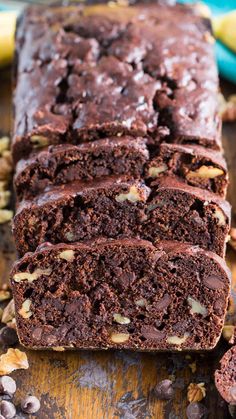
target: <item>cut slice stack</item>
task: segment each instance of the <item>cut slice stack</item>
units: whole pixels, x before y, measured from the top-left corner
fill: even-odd
[[[14,181],[17,205],[13,229],[19,259],[13,267],[11,280],[16,309],[18,331],[21,342],[30,348],[128,348],[142,350],[211,349],[215,346],[220,336],[228,300],[230,281],[224,258],[230,223],[230,206],[225,200],[228,178],[226,165],[221,148],[221,125],[217,107],[218,81],[209,22],[192,7],[179,5],[167,6],[149,3],[129,6],[107,5],[80,7],[47,8],[29,7],[19,19],[16,37],[15,123],[12,147],[16,168]]]

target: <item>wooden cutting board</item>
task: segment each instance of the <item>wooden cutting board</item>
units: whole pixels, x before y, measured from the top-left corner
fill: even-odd
[[[41,401],[41,409],[36,416],[42,419],[109,419],[113,418],[132,419],[144,419],[148,418],[167,419],[181,419],[186,418],[187,395],[187,387],[192,382],[197,383],[204,382],[206,389],[206,397],[203,401],[209,412],[208,418],[219,419],[229,418],[228,408],[215,389],[213,377],[214,371],[222,354],[230,346],[222,339],[216,349],[212,352],[199,354],[191,353],[139,353],[120,351],[91,352],[87,351],[61,352],[33,351],[26,351],[30,366],[29,370],[13,372],[12,377],[16,379],[18,387],[15,400],[19,401],[27,394],[36,395]],[[225,151],[230,171],[230,178],[229,199],[236,212],[236,168],[236,124],[225,125],[223,134]],[[9,135],[11,123],[11,96],[10,69],[0,72],[0,133]],[[10,267],[15,257],[10,225],[0,226],[0,279],[2,283],[7,282]],[[152,390],[156,383],[169,376],[174,382],[175,396],[173,400],[166,402],[159,401],[155,398]],[[236,252],[229,250],[227,258],[234,275],[233,287],[236,287]],[[235,93],[236,87],[222,82],[222,89],[226,95]],[[193,372],[195,364],[197,371]]]

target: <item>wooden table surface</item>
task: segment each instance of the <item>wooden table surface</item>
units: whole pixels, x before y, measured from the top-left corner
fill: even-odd
[[[33,394],[40,398],[42,407],[36,416],[43,419],[109,419],[113,418],[132,419],[138,418],[177,419],[186,418],[187,394],[187,387],[192,382],[204,382],[206,389],[206,398],[202,401],[209,411],[208,418],[217,419],[229,418],[228,408],[217,392],[214,385],[213,374],[220,357],[229,346],[226,342],[222,339],[214,351],[207,353],[163,353],[159,354],[116,351],[93,352],[85,351],[64,352],[26,351],[30,365],[29,369],[13,373],[12,377],[16,379],[18,387],[15,400],[20,401],[26,394]],[[230,171],[230,180],[229,199],[236,212],[236,187],[235,183],[236,175],[236,124],[231,124],[224,126],[224,145]],[[10,69],[0,72],[0,133],[9,134],[11,122],[11,96]],[[0,228],[0,278],[1,282],[7,282],[9,270],[12,262],[15,258],[14,248],[9,225]],[[174,381],[175,395],[173,400],[166,402],[159,401],[154,396],[152,390],[156,383],[169,376]],[[232,269],[236,285],[236,252],[229,250],[227,257],[228,262]],[[236,87],[223,83],[223,93],[235,93]],[[189,365],[196,362],[196,373],[192,372]]]

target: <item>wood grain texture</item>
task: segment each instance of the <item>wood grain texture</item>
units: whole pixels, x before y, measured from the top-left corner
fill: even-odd
[[[207,393],[203,403],[208,409],[210,419],[220,419],[229,417],[227,405],[218,394],[214,385],[213,374],[220,357],[229,345],[222,340],[214,351],[202,354],[172,353],[156,354],[112,351],[96,352],[83,351],[65,352],[27,351],[30,367],[28,371],[18,371],[12,374],[18,385],[16,396],[17,404],[27,394],[34,394],[40,398],[42,407],[36,417],[43,419],[136,419],[156,418],[161,419],[181,419],[186,418],[187,395],[187,388],[190,382],[205,382]],[[230,169],[231,185],[228,195],[236,211],[236,195],[232,192],[236,190],[235,180],[236,176],[236,125],[231,124],[224,127],[224,145]],[[7,281],[9,269],[15,257],[14,248],[9,225],[0,228],[0,279],[2,283]],[[10,110],[11,96],[9,71],[0,73],[0,132],[5,133],[10,131],[11,114]],[[168,402],[161,402],[155,398],[152,390],[156,383],[168,377],[174,380],[175,396],[173,400]],[[234,251],[230,251],[228,257],[229,265],[233,271],[234,281],[236,285],[236,259]],[[225,85],[223,90],[233,93],[231,85]],[[196,363],[196,372],[192,373],[190,365]]]

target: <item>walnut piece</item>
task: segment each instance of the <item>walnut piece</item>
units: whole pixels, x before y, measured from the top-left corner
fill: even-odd
[[[190,403],[195,402],[200,402],[206,395],[205,383],[190,383],[188,387],[187,396],[188,400]]]
[[[117,313],[116,312],[113,316],[114,321],[119,324],[128,324],[130,323],[130,319],[121,315]]]
[[[28,369],[29,367],[28,360],[26,354],[18,349],[9,348],[7,352],[7,353],[1,355],[0,358],[0,375],[5,375],[9,374],[13,371],[19,369]]]
[[[215,210],[215,211],[213,215],[213,219],[214,218],[216,219],[219,226],[224,226],[226,222],[225,216],[222,210],[218,208],[216,209]]]
[[[110,337],[111,341],[115,343],[123,343],[129,340],[129,334],[127,333],[112,333]]]
[[[23,303],[21,308],[18,312],[24,319],[28,319],[29,318],[33,315],[32,311],[30,311],[31,301],[30,299],[26,299]]]
[[[191,308],[190,313],[193,314],[200,314],[204,317],[206,317],[208,313],[207,309],[197,300],[193,299],[190,295],[187,299],[188,303]]]
[[[223,122],[232,122],[236,120],[236,95],[233,95],[229,96],[228,100],[226,101],[223,95],[221,93],[219,96],[219,104],[220,114],[222,118]]]
[[[11,154],[9,150],[7,150],[3,152],[0,158],[0,180],[9,182],[11,173],[13,169],[12,160]]]
[[[44,136],[40,135],[34,135],[32,136],[31,136],[30,140],[33,145],[33,148],[41,148],[47,146],[49,143],[48,138]]]
[[[10,141],[9,137],[5,136],[3,137],[1,137],[0,140],[0,154],[2,154],[2,152],[8,149],[9,149],[10,145]]]
[[[227,340],[230,344],[234,344],[234,338],[235,330],[235,326],[233,325],[224,325],[223,329],[222,334],[225,340]]]
[[[67,250],[65,250],[60,253],[59,253],[58,257],[59,259],[63,259],[67,261],[69,261],[69,262],[74,260],[74,251],[69,249]]]
[[[13,211],[5,209],[0,209],[0,224],[1,224],[11,221],[11,220],[13,217]]]
[[[7,300],[9,300],[11,298],[11,294],[10,291],[6,290],[0,290],[0,302]]]
[[[10,191],[0,191],[0,209],[2,209],[6,207],[9,203],[11,194]]]
[[[149,168],[148,172],[149,176],[155,178],[156,176],[157,178],[159,174],[164,172],[168,170],[168,166],[164,163],[156,167],[154,166]]]
[[[52,347],[52,350],[57,352],[61,352],[65,351],[65,348],[61,346],[55,346],[57,347]]]
[[[138,190],[136,186],[131,186],[129,192],[127,193],[122,193],[116,196],[115,198],[117,202],[123,202],[127,200],[133,203],[137,202],[142,200],[142,197],[140,195]]]
[[[4,309],[2,314],[2,318],[1,321],[6,324],[10,322],[14,319],[15,315],[15,311],[14,300],[12,299]]]
[[[140,299],[135,301],[135,305],[141,307],[146,307],[148,303],[146,299],[142,298]]]
[[[178,346],[182,345],[187,339],[189,337],[189,333],[185,333],[183,337],[179,337],[175,335],[171,336],[170,336],[166,339],[167,343]]]
[[[213,179],[224,174],[224,172],[223,170],[213,166],[209,166],[203,165],[194,171],[189,171],[186,176],[187,179],[199,178],[204,179]]]
[[[51,274],[52,270],[51,268],[43,269],[37,268],[34,272],[30,273],[31,272],[20,272],[16,273],[13,277],[13,280],[16,282],[20,282],[24,280],[26,280],[30,283],[37,279],[41,276],[43,275],[48,276]]]

